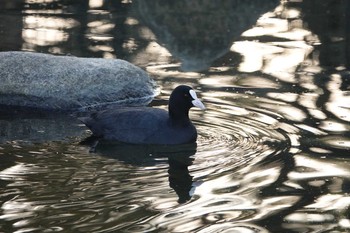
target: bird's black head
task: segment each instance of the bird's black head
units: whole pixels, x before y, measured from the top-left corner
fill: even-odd
[[[176,87],[173,91],[170,96],[169,103],[169,114],[171,118],[176,119],[188,119],[188,113],[190,108],[196,106],[194,107],[198,107],[204,111],[205,107],[201,101],[198,98],[195,91],[190,87],[185,85],[181,85]]]

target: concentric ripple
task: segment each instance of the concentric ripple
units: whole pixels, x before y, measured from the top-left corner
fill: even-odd
[[[259,211],[253,198],[256,193],[256,186],[263,186],[274,181],[279,173],[279,168],[275,167],[270,168],[271,175],[260,167],[259,163],[267,157],[278,157],[279,153],[289,150],[289,139],[282,130],[278,128],[278,121],[272,117],[264,113],[238,107],[224,105],[218,101],[205,101],[207,109],[205,113],[198,111],[194,111],[191,118],[196,125],[199,135],[196,152],[193,163],[190,167],[190,174],[194,178],[190,193],[192,197],[190,203],[176,207],[171,210],[157,216],[151,221],[152,225],[167,229],[174,232],[215,232],[215,228],[223,230],[222,226],[210,225],[221,221],[252,219]],[[236,225],[227,224],[234,229],[251,229],[251,232],[260,232],[260,227],[251,225],[251,226]],[[203,225],[211,226],[206,230]]]
[[[259,191],[276,180],[280,172],[279,154],[289,149],[289,139],[279,127],[278,121],[274,118],[275,114],[228,104],[220,98],[203,96],[207,108],[204,112],[193,109],[190,116],[197,128],[199,136],[196,144],[177,146],[140,146],[116,143],[102,143],[98,145],[96,154],[90,154],[88,146],[78,145],[81,138],[74,142],[55,142],[23,145],[14,143],[0,148],[0,152],[9,162],[3,164],[0,174],[3,213],[0,218],[8,224],[11,231],[22,230],[44,231],[107,232],[150,232],[154,231],[173,232],[214,232],[218,229],[234,229],[238,231],[243,229],[253,232],[259,232],[262,227],[251,224],[242,224],[245,220],[258,218],[262,209],[270,210],[269,206],[258,198]],[[263,161],[270,156],[274,162],[266,168]],[[223,223],[229,221],[240,221],[240,224]],[[157,107],[166,108],[165,102]],[[228,98],[230,93],[225,93]]]
[[[282,149],[287,149],[289,142],[289,138],[287,138],[282,130],[277,127],[278,121],[268,115],[243,108],[223,105],[218,102],[207,102],[208,109],[203,116],[196,116],[194,120],[199,132],[198,147],[198,151],[196,155],[196,160],[216,161],[222,170],[222,163],[226,164],[231,164],[231,169],[239,165],[243,164],[257,156],[266,156]],[[229,166],[225,166],[225,170],[230,169]]]

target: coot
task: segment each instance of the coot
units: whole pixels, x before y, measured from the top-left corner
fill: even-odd
[[[182,144],[195,142],[197,138],[197,132],[195,127],[189,119],[189,109],[194,106],[198,107],[204,111],[205,107],[202,102],[198,99],[195,91],[190,86],[180,85],[173,90],[170,97],[167,111],[160,109],[148,107],[124,107],[106,110],[94,113],[89,117],[79,119],[92,131],[94,136],[106,140],[118,141],[127,143],[142,144]]]

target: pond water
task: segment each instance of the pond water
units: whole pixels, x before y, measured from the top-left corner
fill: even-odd
[[[210,0],[188,4],[184,1],[167,1],[161,5],[151,1],[49,1],[31,0],[27,1],[4,1],[0,3],[0,51],[18,50],[91,57],[122,58],[145,69],[158,82],[161,92],[150,105],[166,109],[167,99],[174,87],[182,83],[193,86],[207,107],[207,111],[191,110],[191,117],[200,135],[196,144],[177,146],[141,146],[112,143],[99,144],[95,153],[89,153],[89,147],[81,142],[91,133],[73,117],[68,115],[18,110],[1,109],[0,124],[0,232],[277,232],[350,232],[349,208],[350,204],[350,99],[349,46],[350,30],[347,23],[350,4],[345,1],[323,1],[317,4],[313,0],[277,2],[273,1],[259,1],[238,7],[235,1],[223,1],[218,4]]]

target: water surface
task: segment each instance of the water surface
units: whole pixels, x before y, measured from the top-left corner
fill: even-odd
[[[171,26],[178,25],[184,17],[192,17],[196,23],[201,12],[210,12],[212,18],[228,12],[203,1],[198,14],[180,10],[168,13],[170,8],[157,8],[157,17],[141,17],[138,8],[143,1],[135,2],[119,1],[103,4],[99,1],[77,1],[73,3],[56,1],[33,1],[3,6],[0,16],[24,24],[11,27],[1,22],[2,36],[11,35],[13,39],[4,41],[0,46],[2,50],[17,50],[111,58],[123,58],[147,70],[161,87],[161,92],[151,105],[166,109],[167,99],[174,87],[180,84],[188,84],[196,89],[207,108],[205,112],[195,109],[191,110],[191,118],[197,127],[199,137],[196,144],[177,146],[140,146],[111,143],[100,144],[95,153],[89,153],[89,146],[80,143],[91,133],[72,116],[17,110],[1,109],[0,126],[0,229],[4,232],[246,232],[346,232],[350,229],[349,208],[350,149],[349,114],[350,105],[348,61],[346,55],[347,42],[346,15],[342,14],[348,3],[328,4],[332,1],[314,5],[311,0],[299,2],[288,2],[273,13],[273,2],[260,11],[270,12],[260,19],[252,29],[245,23],[235,29],[238,33],[217,35],[219,30],[234,29],[231,17],[217,17],[218,26],[210,32],[207,24],[197,26],[189,24],[187,34]],[[165,30],[179,33],[190,43],[175,46],[166,34],[157,32],[157,25],[164,27],[164,22],[174,22]],[[211,39],[201,40],[202,44],[194,46],[196,39],[215,35],[216,47]],[[260,12],[248,11],[253,19]],[[323,9],[329,9],[327,14],[321,15]],[[321,20],[323,24],[322,30],[317,22]]]

